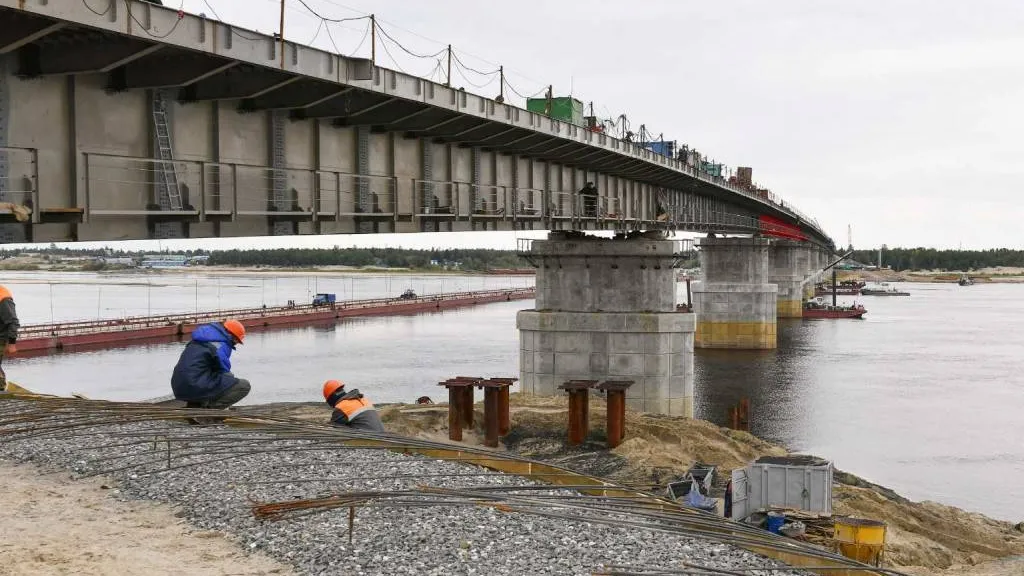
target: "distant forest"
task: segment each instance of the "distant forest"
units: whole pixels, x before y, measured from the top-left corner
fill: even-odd
[[[529,264],[512,250],[468,249],[440,249],[418,250],[390,248],[347,248],[336,247],[325,249],[268,249],[212,251],[204,250],[179,251],[174,253],[189,255],[208,255],[210,265],[305,267],[336,265],[359,267],[371,266],[419,269],[456,268],[468,271],[486,271],[492,269],[530,268]],[[990,267],[1024,267],[1024,250],[1001,249],[981,250],[939,250],[927,248],[886,248],[883,252],[883,264],[899,271],[916,270],[960,270],[967,271]],[[127,256],[141,259],[147,252],[104,249],[79,249],[51,247],[13,250],[0,249],[0,257],[4,258],[28,252],[56,257],[85,256],[104,257]],[[852,259],[863,264],[877,264],[878,253],[876,249],[855,250]],[[681,263],[684,267],[696,267],[700,264],[695,260]]]
[[[967,271],[991,267],[1024,267],[1024,250],[999,249],[983,250],[939,250],[927,248],[889,248],[882,251],[882,266],[890,266],[896,271],[919,270],[954,270]],[[855,250],[851,259],[863,264],[878,264],[878,249],[872,250]]]
[[[425,269],[434,268],[453,268],[470,271],[484,271],[495,269],[529,268],[530,266],[513,251],[477,249],[443,249],[419,250],[388,248],[336,248],[330,249],[275,249],[210,251],[208,263],[212,265],[306,267],[338,265],[356,267],[375,266],[397,268]]]

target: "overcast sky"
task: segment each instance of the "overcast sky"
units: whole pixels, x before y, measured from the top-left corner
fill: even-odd
[[[752,166],[755,180],[817,219],[841,246],[847,243],[847,225],[851,225],[854,246],[1022,247],[1024,129],[1024,3],[1010,1],[874,0],[847,2],[820,0],[632,0],[520,0],[516,2],[473,2],[466,0],[305,0],[308,5],[326,18],[348,18],[374,12],[385,30],[412,53],[433,54],[450,42],[466,65],[485,72],[504,64],[510,84],[529,96],[551,83],[557,95],[573,94],[607,118],[626,113],[634,130],[644,123],[651,132],[690,145],[730,166]],[[286,38],[332,50],[369,56],[365,21],[329,24],[330,37],[300,0],[286,0]],[[183,0],[184,9],[268,33],[277,30],[280,0]],[[420,247],[450,244],[512,247],[515,234],[405,235],[394,240],[347,237],[293,240],[309,245],[386,243]],[[439,78],[435,60],[414,58],[378,36],[378,63],[414,74]],[[452,83],[482,95],[497,95],[497,78],[454,72]],[[240,243],[205,242],[209,247]],[[523,105],[513,94],[508,101]]]

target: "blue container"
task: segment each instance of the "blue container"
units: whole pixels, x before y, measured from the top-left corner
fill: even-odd
[[[648,149],[658,154],[671,158],[674,157],[675,146],[675,141],[657,141],[655,142],[648,142],[643,145]]]
[[[767,516],[767,531],[777,534],[781,534],[780,530],[785,522],[785,515],[777,512],[769,512]]]

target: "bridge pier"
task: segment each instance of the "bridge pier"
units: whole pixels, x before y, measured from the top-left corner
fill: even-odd
[[[776,324],[778,289],[769,279],[769,240],[761,238],[704,238],[699,240],[701,268],[701,280],[693,286],[693,302],[697,320],[695,348],[772,349],[777,347]]]
[[[545,396],[555,395],[559,385],[568,380],[630,380],[635,383],[626,391],[626,404],[629,409],[693,417],[693,370],[694,314],[676,312],[675,243],[656,236],[608,239],[588,236],[575,232],[552,232],[547,240],[534,241],[527,256],[537,269],[536,309],[519,311],[517,318],[521,344],[521,385],[524,392]]]
[[[769,253],[769,281],[778,287],[776,318],[801,318],[805,288],[804,280],[814,273],[812,263],[818,250],[802,242],[778,239],[773,241]],[[810,287],[813,292],[813,282],[809,282]]]

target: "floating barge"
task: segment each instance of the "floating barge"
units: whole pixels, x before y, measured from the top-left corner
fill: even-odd
[[[429,295],[410,298],[388,298],[344,301],[333,304],[315,306],[311,304],[222,310],[196,313],[128,317],[119,319],[70,322],[21,326],[19,331],[18,356],[39,356],[60,351],[83,350],[174,341],[189,335],[197,325],[234,318],[243,322],[249,332],[301,326],[330,324],[344,318],[366,316],[405,315],[516,300],[535,298],[535,287],[517,289],[495,290]]]
[[[802,313],[804,319],[844,319],[848,318],[859,319],[868,311],[862,305],[842,306],[828,305],[822,302],[809,301],[804,303],[804,307]]]

